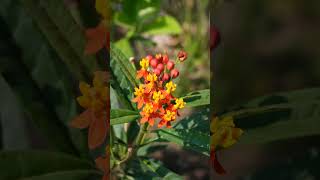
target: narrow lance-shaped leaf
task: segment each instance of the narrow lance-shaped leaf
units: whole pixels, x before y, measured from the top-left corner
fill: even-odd
[[[140,158],[140,163],[141,161],[142,166],[146,167],[155,177],[161,177],[161,179],[168,180],[178,180],[183,179],[182,177],[166,168],[159,163],[154,160],[145,158]]]
[[[35,84],[26,69],[18,59],[12,58],[0,58],[0,62],[1,66],[0,71],[5,79],[11,87],[14,92],[17,96],[23,106],[26,113],[33,122],[39,127],[40,131],[48,141],[52,148],[62,151],[67,152],[73,152],[75,151],[67,129],[64,124],[59,121],[58,117],[55,113],[50,110],[50,107],[47,102],[43,101],[44,98],[41,92]],[[17,74],[21,77],[16,78]]]
[[[5,39],[9,40],[5,42],[8,49],[7,51],[15,54],[11,56],[16,56],[17,52],[21,52],[21,56],[18,60],[12,57],[11,61],[18,61],[16,62],[11,62],[3,67],[11,66],[15,69],[13,78],[18,76],[26,86],[25,89],[19,89],[16,87],[15,80],[13,81],[11,77],[6,76],[7,81],[13,89],[16,95],[30,97],[26,90],[29,85],[30,93],[34,93],[41,98],[36,99],[32,99],[32,103],[37,99],[37,103],[42,104],[42,108],[47,107],[46,113],[49,118],[41,118],[42,124],[46,124],[45,119],[49,119],[50,123],[60,124],[61,127],[67,131],[63,124],[67,124],[70,119],[76,114],[76,104],[72,84],[70,85],[71,75],[66,66],[61,61],[55,52],[52,51],[47,41],[32,21],[31,17],[27,16],[25,9],[20,5],[22,3],[5,0],[0,2],[0,15],[5,22],[4,27],[7,23],[9,32],[5,32],[7,28],[2,28],[1,33],[3,36],[10,37]],[[82,132],[71,130],[71,135],[75,144],[80,151],[87,156],[87,151],[86,140]],[[65,135],[65,141],[69,139],[67,136],[68,132],[64,133],[62,129],[61,130],[60,136]],[[24,110],[28,111],[30,110],[30,106],[24,106]],[[5,71],[13,71],[4,67],[3,73],[8,73]],[[9,41],[15,42],[12,46],[9,46],[10,42]],[[28,104],[25,97],[23,104]],[[44,130],[45,134],[50,132],[50,130]],[[11,9],[14,13],[8,11],[7,9]],[[31,120],[37,121],[39,119],[33,119],[34,117]],[[60,147],[55,144],[53,147]],[[28,32],[28,36],[25,36],[26,32]],[[53,124],[51,128],[56,128]],[[29,45],[32,40],[32,46]],[[7,63],[4,59],[3,63]],[[53,117],[57,117],[53,121]],[[47,128],[45,126],[39,128]],[[55,115],[48,115],[50,114],[57,114]],[[26,76],[22,74],[28,74]]]
[[[134,107],[132,103],[130,102],[133,97],[134,88],[138,86],[139,82],[136,78],[136,73],[131,64],[128,58],[126,58],[124,54],[118,49],[113,45],[111,43],[110,54],[111,60],[110,64],[112,73],[114,80],[115,81],[111,81],[111,85],[116,89],[118,93],[122,93],[117,96],[125,97],[127,101],[127,103],[132,104],[131,107],[131,110],[133,106]]]
[[[77,55],[81,59],[78,59],[79,63],[83,63],[87,68],[88,72],[92,72],[97,69],[97,62],[94,56],[89,56],[84,54],[85,45],[87,44],[84,32],[81,27],[77,24],[68,8],[67,8],[66,4],[64,0],[48,0],[44,1],[40,0],[35,0],[35,2],[43,8],[48,16],[49,16],[51,21],[57,26],[58,30],[66,41]]]
[[[208,89],[204,89],[206,90],[202,90],[189,93],[186,96],[182,97],[186,103],[186,107],[196,107],[200,106],[209,105],[210,103],[210,90]]]
[[[111,109],[110,119],[110,123],[111,125],[120,124],[128,123],[134,121],[140,116],[138,112],[129,110],[121,109]]]
[[[57,53],[68,67],[69,69],[77,79],[85,80],[89,80],[90,73],[84,65],[79,61],[81,58],[75,51],[68,40],[64,35],[59,29],[58,25],[52,20],[44,8],[42,8],[37,0],[20,0],[24,6],[28,11],[28,12],[36,23],[39,28],[43,33],[51,45],[57,52]]]
[[[94,170],[94,166],[87,161],[80,159],[76,158],[72,156],[61,153],[48,152],[42,151],[12,151],[10,152],[0,152],[0,166],[1,168],[0,179],[12,179],[29,178],[37,176],[64,171],[79,170]]]
[[[210,146],[209,148],[210,137],[209,132],[207,133],[201,133],[203,132],[187,129],[160,129],[156,131],[157,134],[159,139],[156,141],[161,141],[163,140],[175,143],[184,147],[185,148],[193,150],[197,152],[199,152],[206,155],[209,155]]]
[[[260,143],[266,143],[293,138],[303,137],[315,135],[320,135],[320,101],[318,96],[320,89],[305,89],[307,90],[302,90],[285,93],[278,93],[273,95],[261,97],[251,101],[243,105],[238,110],[229,112],[222,115],[223,116],[233,116],[235,120],[236,125],[244,130],[244,134],[240,139],[239,143],[249,144]]]
[[[96,170],[71,170],[67,171],[60,171],[46,174],[37,176],[30,177],[21,179],[22,180],[58,180],[56,179],[63,180],[88,180],[86,179],[94,180],[101,180],[101,176],[102,176],[100,172]]]

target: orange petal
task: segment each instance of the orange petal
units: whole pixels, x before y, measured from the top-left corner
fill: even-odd
[[[166,124],[167,128],[172,128],[171,123],[172,122],[167,122]]]
[[[145,73],[145,70],[142,69],[137,71],[137,76],[136,74],[137,79],[139,79],[143,77]]]
[[[148,122],[150,126],[153,126],[154,124],[154,119],[152,118],[150,118]]]
[[[103,179],[101,180],[109,180],[108,175],[109,174],[104,174]]]
[[[94,116],[93,116],[94,118],[92,122],[90,124],[88,138],[88,143],[89,149],[94,149],[101,145],[104,141],[107,135],[107,126],[106,117],[101,116],[103,117],[98,118]]]
[[[109,158],[102,157],[98,157],[95,161],[97,168],[102,171],[106,173],[109,171]]]
[[[137,108],[140,109],[141,109],[144,103],[140,100],[138,102]]]
[[[227,174],[226,173],[226,171],[225,170],[220,163],[217,158],[217,156],[214,161],[214,168],[217,173],[221,175]]]
[[[210,161],[213,167],[217,173],[221,175],[226,174],[226,171],[225,170],[220,163],[217,158],[216,155],[214,148],[215,147],[211,147],[210,156]]]
[[[85,54],[94,54],[96,53],[104,47],[106,42],[106,38],[108,33],[108,30],[107,29],[101,22],[97,27],[88,29],[86,31],[87,43],[85,49]]]
[[[92,111],[89,109],[85,111],[71,121],[70,126],[76,128],[81,128],[79,129],[87,128],[92,120],[93,116]]]
[[[166,121],[162,119],[159,123],[158,126],[159,128],[165,125],[166,123]]]
[[[141,117],[140,123],[144,124],[145,123],[149,120],[148,119],[147,117],[143,117],[142,119]]]

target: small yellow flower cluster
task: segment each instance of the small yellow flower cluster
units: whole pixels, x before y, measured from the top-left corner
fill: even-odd
[[[220,148],[227,148],[235,144],[236,143],[243,132],[240,128],[236,128],[234,123],[233,121],[233,117],[229,116],[222,118],[214,117],[212,121],[211,122],[210,130],[212,134],[211,137],[211,150],[210,157],[212,165],[216,171],[216,172],[220,174],[224,174],[226,173],[224,169],[220,163],[219,162],[216,156],[216,150]]]
[[[107,82],[107,74],[106,72],[98,71],[99,72],[95,72],[95,75],[93,81],[93,87],[92,87],[88,84],[85,82],[80,82],[80,83],[79,87],[82,94],[82,96],[78,97],[77,100],[80,105],[81,106],[86,109],[92,109],[96,114],[105,112],[106,110],[107,101],[109,98]]]
[[[211,123],[211,127],[210,127],[212,135],[211,138],[211,145],[215,147],[227,148],[235,144],[243,132],[240,128],[236,128],[232,118],[233,117],[229,116],[222,119],[220,119],[217,117],[214,118]]]

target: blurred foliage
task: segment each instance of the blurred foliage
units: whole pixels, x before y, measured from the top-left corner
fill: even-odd
[[[111,28],[111,41],[114,41],[116,46],[122,50],[127,57],[141,57],[158,52],[167,52],[169,56],[173,56],[181,49],[185,50],[188,54],[188,61],[185,61],[180,73],[184,78],[179,84],[182,88],[176,92],[179,95],[186,94],[189,90],[205,89],[209,87],[210,73],[209,75],[210,67],[208,41],[209,37],[208,32],[208,15],[207,10],[208,2],[207,0],[197,3],[193,0],[159,1],[153,1],[145,0],[139,1],[120,0],[116,1],[111,1],[113,9],[113,22]],[[191,86],[188,82],[190,79],[194,82]],[[140,59],[135,59],[136,66]]]
[[[7,137],[14,133],[19,135],[14,137],[23,137],[27,141],[24,146],[15,145],[20,148],[15,151],[10,151],[5,144],[0,154],[0,164],[1,168],[0,177],[5,180],[20,178],[29,179],[70,179],[74,180],[91,178],[96,179],[101,177],[101,173],[94,167],[92,159],[98,152],[92,152],[92,157],[87,147],[86,132],[81,132],[69,126],[70,120],[78,114],[78,108],[75,102],[75,98],[78,93],[77,81],[91,79],[93,71],[105,67],[97,63],[96,57],[90,56],[84,56],[83,50],[85,45],[85,39],[82,26],[76,14],[81,14],[80,10],[70,8],[64,0],[54,1],[47,1],[27,0],[15,1],[5,0],[0,2],[0,67],[1,77],[4,81],[3,84],[8,85],[6,94],[14,94],[19,103],[15,108],[23,112],[22,126],[13,125],[16,123],[20,123],[16,116],[4,116],[1,109],[1,117],[6,117],[2,121],[1,126],[7,134],[2,134]],[[8,121],[12,121],[12,127],[19,127],[9,131]],[[33,152],[29,149],[39,149]],[[16,142],[22,142],[18,138]],[[11,101],[16,100],[12,97]]]
[[[219,114],[226,114],[230,113],[237,116],[236,122],[239,127],[244,128],[245,134],[239,143],[250,144],[268,141],[267,147],[262,146],[264,152],[259,152],[271,159],[267,160],[259,158],[252,160],[254,156],[249,155],[244,163],[251,160],[257,164],[255,167],[251,166],[245,167],[236,158],[225,165],[232,167],[234,172],[222,179],[320,179],[316,169],[320,169],[317,163],[319,148],[319,144],[315,141],[319,136],[318,99],[320,79],[319,73],[319,51],[318,47],[319,35],[319,1],[314,0],[308,1],[287,1],[265,0],[261,1],[247,0],[242,1],[232,0],[226,0],[217,7],[212,14],[211,22],[220,29],[222,39],[220,47],[212,53],[215,77],[213,81],[214,95],[213,105]],[[233,154],[245,154],[236,148],[228,153],[229,158]],[[300,139],[299,143],[292,143],[292,140]],[[252,154],[257,151],[249,150]],[[247,103],[245,101],[256,99]],[[313,152],[311,157],[309,150]],[[246,168],[245,172],[239,172]],[[222,161],[227,157],[223,156]],[[281,155],[277,153],[283,151]],[[269,96],[259,97],[263,95]],[[274,141],[278,143],[270,143]]]

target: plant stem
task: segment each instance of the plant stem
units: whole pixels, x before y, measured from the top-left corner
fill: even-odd
[[[134,142],[132,149],[130,148],[129,148],[127,156],[122,160],[118,163],[121,164],[125,164],[123,163],[128,162],[128,164],[130,160],[134,158],[137,154],[137,152],[140,146],[143,144],[145,136],[146,136],[148,127],[149,127],[148,123],[144,123],[146,124],[143,124]]]
[[[134,144],[134,149],[136,149],[142,144],[143,144],[144,139],[149,125],[147,124],[149,123],[144,123],[146,124],[143,124],[140,130],[138,135],[137,136],[136,140]]]

